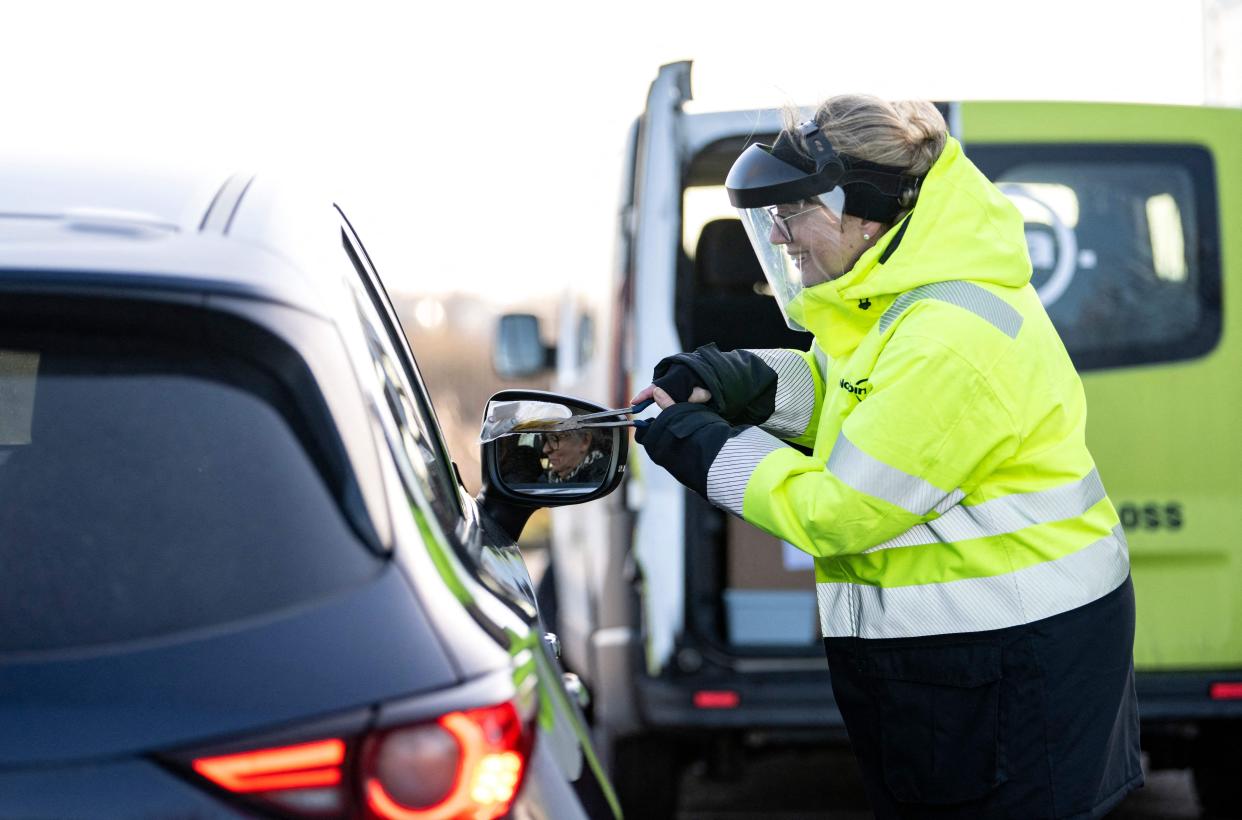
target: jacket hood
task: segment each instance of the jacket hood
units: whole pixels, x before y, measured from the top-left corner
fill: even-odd
[[[840,278],[808,288],[791,305],[803,326],[812,332],[821,348],[834,358],[850,353],[898,295],[920,286],[941,281],[964,280],[1010,288],[1022,287],[1030,281],[1031,269],[1020,212],[966,157],[959,142],[950,136],[942,153],[925,178],[917,204],[907,217],[897,223]],[[886,252],[896,242],[892,254]]]

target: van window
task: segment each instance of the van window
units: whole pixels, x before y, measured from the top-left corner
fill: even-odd
[[[1210,154],[1194,146],[1123,146],[1117,145],[995,146],[967,144],[967,152],[1022,212],[1033,271],[1032,281],[1078,368],[1091,369],[1191,358],[1210,351],[1220,335],[1219,265],[1214,176]]]
[[[372,576],[382,566],[349,526],[317,460],[315,443],[288,385],[254,363],[222,352],[159,341],[77,336],[67,333],[0,337],[0,641],[0,652],[36,651],[116,643],[207,627],[280,609],[344,590]]]
[[[691,350],[708,343],[715,343],[723,350],[743,348],[785,348],[808,349],[811,343],[810,334],[792,331],[786,324],[773,298],[736,209],[730,205],[724,185],[706,184],[685,187],[682,201],[682,240],[677,263],[677,282],[674,297],[675,320],[683,349]]]

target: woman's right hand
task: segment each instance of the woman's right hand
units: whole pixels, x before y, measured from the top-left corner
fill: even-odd
[[[634,396],[630,401],[631,405],[636,405],[648,399],[654,399],[656,404],[661,410],[666,409],[677,402],[662,389],[652,384],[646,387]],[[711,393],[704,388],[695,386],[687,400],[691,403],[707,403],[711,397]]]
[[[662,359],[653,370],[652,383],[633,398],[637,402],[654,399],[663,410],[675,403],[705,404],[731,425],[761,425],[773,415],[778,373],[753,351],[741,350],[722,352],[713,344],[707,344],[690,353],[679,353]]]

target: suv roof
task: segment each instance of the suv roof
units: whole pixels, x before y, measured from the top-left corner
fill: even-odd
[[[269,177],[182,168],[170,169],[0,157],[0,287],[124,285],[199,293],[224,293],[279,302],[329,318],[335,313],[335,275],[308,260],[313,258],[301,241],[313,237],[315,247],[339,239],[339,224],[332,233],[330,198],[271,184]],[[278,248],[270,237],[288,238]]]
[[[0,157],[0,214],[47,215],[62,214],[72,209],[105,209],[145,216],[184,230],[198,227],[228,174],[216,170],[130,165],[69,159],[7,156]]]

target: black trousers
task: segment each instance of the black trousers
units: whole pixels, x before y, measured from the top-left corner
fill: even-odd
[[[1129,578],[1117,590],[1083,607],[1025,625],[994,631],[902,639],[825,638],[835,697],[845,722],[877,818],[1014,818],[1089,818],[1103,816],[1142,782],[1132,654],[1135,617],[1133,586]]]

